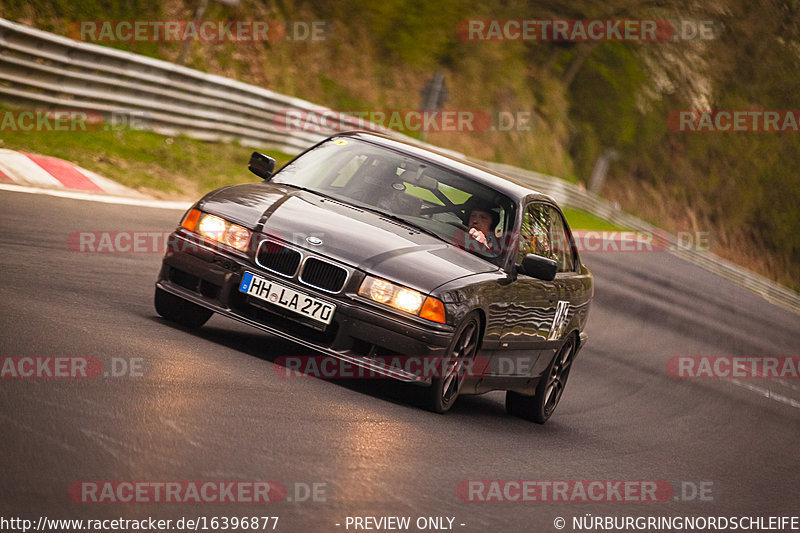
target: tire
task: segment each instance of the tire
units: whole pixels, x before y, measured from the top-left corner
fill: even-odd
[[[159,315],[171,321],[189,328],[198,328],[204,325],[209,319],[213,315],[213,311],[197,305],[156,287],[154,299],[155,308]]]
[[[508,413],[543,425],[553,414],[564,392],[574,358],[576,345],[575,336],[571,334],[553,359],[538,384],[534,396],[527,396],[511,391],[507,391],[505,406]]]
[[[462,368],[462,362],[467,359],[475,357],[480,339],[480,322],[476,313],[472,313],[463,320],[453,335],[453,340],[448,348],[448,359],[444,367],[443,377],[433,377],[431,386],[424,389],[423,405],[425,409],[438,413],[443,413],[449,410],[456,400],[460,391],[463,381],[461,376]]]

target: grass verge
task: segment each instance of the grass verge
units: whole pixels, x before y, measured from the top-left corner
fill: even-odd
[[[590,213],[582,210],[567,207],[563,207],[562,210],[570,227],[575,230],[610,231],[626,231],[629,229],[617,225]]]

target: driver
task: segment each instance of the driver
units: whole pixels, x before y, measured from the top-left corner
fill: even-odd
[[[488,249],[493,248],[493,242],[495,234],[494,232],[499,220],[499,215],[493,208],[491,204],[482,200],[476,199],[471,201],[467,211],[468,215],[466,225],[470,236]]]

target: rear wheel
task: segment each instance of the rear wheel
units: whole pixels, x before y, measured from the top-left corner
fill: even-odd
[[[442,368],[441,377],[434,377],[431,386],[424,389],[424,408],[439,413],[443,413],[450,409],[457,398],[463,382],[462,370],[464,361],[475,357],[479,343],[480,329],[480,323],[477,314],[472,313],[459,326],[454,333],[453,340],[448,350],[448,356]]]
[[[574,335],[571,335],[556,355],[538,384],[534,396],[527,396],[511,391],[506,392],[506,411],[510,414],[541,424],[545,423],[553,413],[559,402],[564,391],[574,358],[576,345]]]
[[[154,300],[155,308],[159,315],[169,320],[190,328],[198,328],[205,324],[214,312],[210,310],[188,301],[156,287]]]

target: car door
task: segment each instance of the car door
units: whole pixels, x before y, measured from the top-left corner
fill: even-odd
[[[549,339],[559,306],[559,290],[556,282],[540,280],[519,272],[515,281],[510,284],[512,297],[506,316],[500,341],[500,350],[492,364],[492,373],[508,376],[534,376],[541,373],[541,356],[552,343]],[[553,259],[553,246],[551,234],[551,220],[553,213],[547,204],[535,202],[525,206],[519,235],[516,264],[520,266],[526,254],[532,253]]]
[[[555,317],[548,335],[549,348],[555,349],[559,347],[564,337],[567,333],[568,327],[577,309],[584,303],[585,289],[585,277],[580,275],[578,259],[569,228],[560,210],[553,206],[546,206],[550,211],[550,225],[551,257],[557,264],[557,273],[554,281],[557,297]]]
[[[550,205],[550,232],[552,251],[552,258],[557,262],[557,273],[554,281],[557,295],[557,306],[556,315],[548,336],[548,349],[559,349],[565,336],[575,329],[581,329],[585,323],[592,294],[592,279],[588,271],[582,268],[576,247],[568,225],[562,213],[557,207]]]

